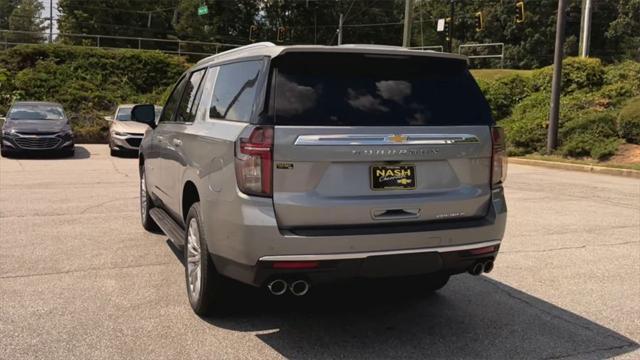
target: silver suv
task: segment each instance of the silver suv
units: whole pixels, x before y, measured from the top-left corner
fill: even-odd
[[[148,231],[159,227],[173,242],[184,248],[187,291],[193,310],[200,315],[223,309],[230,279],[268,289],[273,295],[305,295],[314,284],[345,279],[415,276],[421,280],[425,289],[436,290],[445,285],[451,275],[466,272],[476,275],[491,271],[504,233],[507,212],[502,184],[507,171],[502,130],[495,126],[488,105],[468,69],[466,58],[456,55],[368,45],[333,46],[276,46],[270,43],[258,43],[229,51],[202,60],[179,79],[157,122],[152,105],[136,105],[131,118],[151,125],[141,144],[139,157],[142,224]]]

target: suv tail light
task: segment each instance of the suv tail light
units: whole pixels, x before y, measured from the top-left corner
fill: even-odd
[[[239,188],[244,194],[268,197],[272,195],[272,170],[273,128],[266,126],[250,126],[242,133],[236,143],[235,165],[237,184]]]
[[[491,127],[492,143],[492,154],[491,177],[491,187],[493,188],[501,184],[506,180],[507,170],[507,158],[505,142],[504,131],[502,127]]]

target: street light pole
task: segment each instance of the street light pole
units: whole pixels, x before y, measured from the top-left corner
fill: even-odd
[[[560,94],[561,90],[561,78],[563,55],[563,50],[565,31],[566,9],[566,0],[558,0],[555,49],[552,87],[551,106],[549,118],[548,136],[547,143],[547,153],[551,154],[557,147],[558,126],[559,118]]]
[[[583,7],[580,40],[580,57],[589,57],[590,43],[591,28],[592,18],[592,0],[583,0]]]
[[[403,47],[407,48],[411,46],[411,32],[412,20],[413,4],[413,0],[405,0],[404,26],[403,35]]]
[[[338,45],[341,45],[342,43],[343,22],[343,15],[344,14],[340,13],[339,20],[338,37]]]
[[[52,4],[52,0],[50,0],[49,6],[50,8],[49,27],[49,43],[51,44],[53,40],[52,36],[53,22],[53,15]]]
[[[455,20],[454,18],[455,12],[455,0],[450,0],[450,13],[449,34],[449,41],[448,45],[449,49],[449,52],[453,52],[453,32]]]

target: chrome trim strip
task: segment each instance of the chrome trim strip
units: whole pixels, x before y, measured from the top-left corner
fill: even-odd
[[[40,139],[57,138],[57,136],[59,133],[44,135],[32,134],[23,134],[19,132],[16,132],[14,133],[16,137],[31,139]]]
[[[485,242],[470,244],[453,246],[426,248],[402,250],[380,251],[353,253],[325,254],[311,255],[284,255],[264,256],[258,259],[260,261],[310,261],[333,260],[363,259],[371,256],[390,255],[411,254],[433,252],[441,253],[468,250],[496,245],[500,244],[502,240],[494,240]]]
[[[129,134],[129,133],[126,135],[119,135],[113,134],[112,137],[115,138],[124,140],[132,138],[135,139],[143,139],[144,135],[137,135]]]
[[[295,145],[308,146],[342,146],[340,145],[356,146],[363,145],[367,146],[376,145],[442,145],[468,143],[479,143],[479,138],[471,134],[335,134],[333,135],[330,134],[326,135],[299,135],[294,143]]]

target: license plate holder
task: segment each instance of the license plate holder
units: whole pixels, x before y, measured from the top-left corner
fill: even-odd
[[[394,190],[414,190],[416,186],[415,164],[401,164],[399,165],[372,165],[370,168],[370,183],[371,189],[375,191]]]

